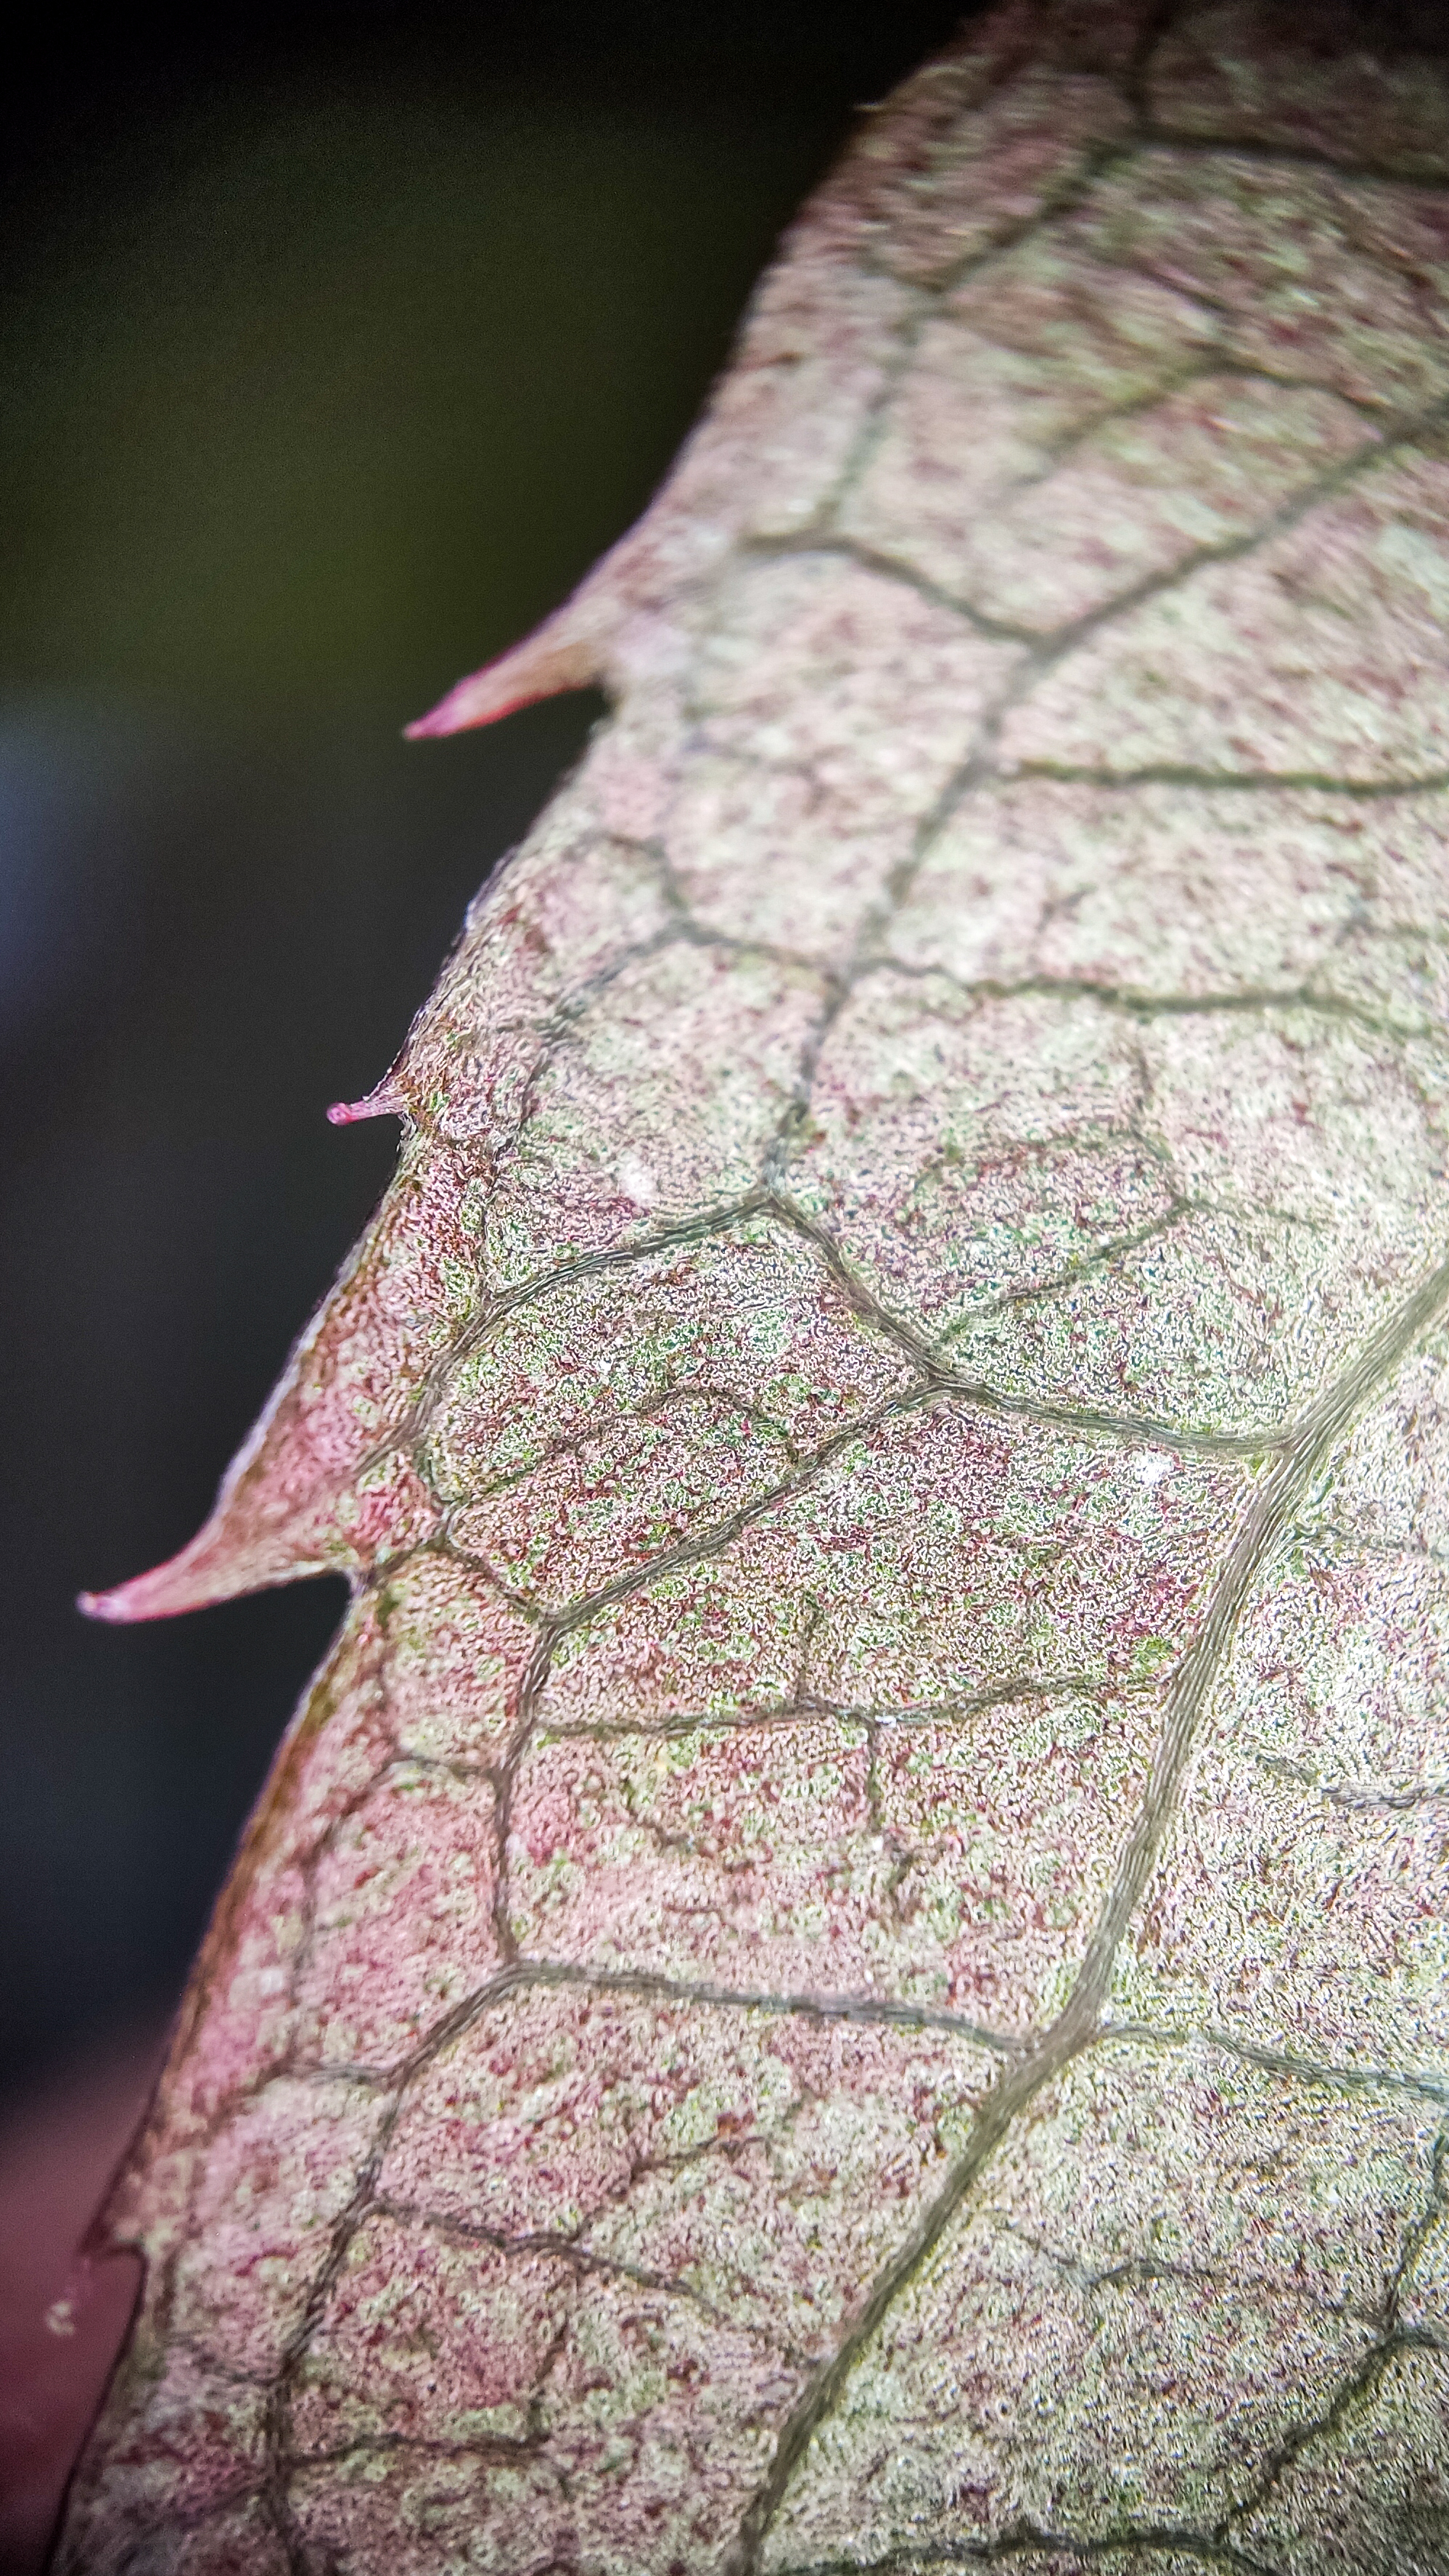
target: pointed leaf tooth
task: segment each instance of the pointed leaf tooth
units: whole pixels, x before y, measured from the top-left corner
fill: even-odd
[[[138,1623],[215,1605],[246,1593],[332,1569],[346,1570],[343,1549],[324,1545],[330,1515],[323,1498],[305,1497],[299,1510],[280,1515],[267,1512],[265,1488],[274,1459],[258,1456],[250,1476],[230,1475],[214,1511],[194,1537],[174,1557],[110,1590],[79,1595],[78,1606],[87,1616],[114,1623]]]
[[[293,1353],[278,1389],[223,1479],[212,1515],[178,1556],[117,1588],[81,1597],[86,1615],[119,1623],[160,1618],[329,1570],[352,1574],[402,1543],[414,1543],[436,1520],[436,1507],[395,1441],[418,1386],[458,1321],[451,1300],[474,1247],[458,1218],[468,1169],[456,1156],[437,1151],[408,1163],[347,1268]]]
[[[597,685],[606,679],[606,635],[596,621],[590,633],[568,632],[566,609],[519,644],[460,682],[431,711],[405,728],[407,740],[440,737],[494,722],[524,706],[560,694]]]
[[[329,1105],[326,1114],[329,1123],[341,1126],[385,1116],[405,1116],[410,1115],[408,1101],[392,1073],[388,1074],[367,1094],[354,1101],[338,1101]]]
[[[86,1616],[111,1623],[140,1623],[214,1605],[245,1593],[329,1569],[325,1559],[289,1563],[275,1570],[228,1543],[229,1534],[209,1522],[193,1541],[170,1560],[106,1592],[80,1594],[76,1605]]]

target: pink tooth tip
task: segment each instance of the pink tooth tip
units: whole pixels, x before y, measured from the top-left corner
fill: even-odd
[[[233,1597],[239,1591],[258,1588],[243,1554],[239,1562],[236,1546],[229,1547],[214,1516],[178,1554],[109,1591],[80,1594],[77,1605],[86,1616],[111,1623],[124,1624],[174,1616]]]
[[[112,1589],[97,1593],[83,1592],[78,1596],[77,1607],[87,1617],[115,1624],[126,1624],[172,1614],[193,1606],[175,1572],[177,1560],[173,1560]]]
[[[335,1126],[342,1126],[388,1115],[403,1116],[407,1114],[407,1101],[396,1086],[384,1083],[377,1086],[371,1093],[351,1102],[342,1101],[331,1104],[326,1113],[328,1121]]]
[[[480,684],[487,675],[480,673],[476,678],[460,683],[429,711],[403,728],[404,739],[410,741],[445,738],[463,730],[479,728],[494,723],[532,701],[535,692],[528,691],[490,703]]]
[[[447,699],[420,718],[409,722],[403,729],[403,739],[410,741],[441,737],[454,729],[446,720]]]
[[[525,706],[573,690],[594,686],[604,675],[603,640],[597,632],[569,633],[559,620],[549,620],[527,638],[458,683],[428,712],[403,729],[406,740],[444,737],[466,729],[489,725]]]
[[[523,685],[514,693],[491,695],[482,685],[490,674],[486,671],[452,689],[432,710],[403,728],[404,740],[441,739],[461,731],[486,727],[570,684],[545,681],[536,686]]]
[[[129,1616],[119,1591],[101,1593],[83,1592],[77,1596],[77,1608],[85,1617],[107,1621],[123,1621]]]

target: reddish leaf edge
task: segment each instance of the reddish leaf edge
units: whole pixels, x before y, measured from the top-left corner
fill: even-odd
[[[563,693],[597,685],[607,678],[607,649],[613,620],[603,611],[603,602],[577,594],[517,644],[457,683],[430,711],[403,729],[406,740],[435,739],[493,723],[526,706]]]
[[[327,1558],[307,1552],[303,1541],[292,1556],[288,1550],[286,1523],[262,1535],[249,1527],[246,1508],[249,1477],[267,1443],[288,1385],[285,1378],[224,1475],[211,1513],[192,1539],[173,1557],[111,1589],[77,1595],[77,1608],[89,1618],[112,1624],[134,1624],[215,1605],[245,1593],[341,1568]]]
[[[611,682],[609,644],[620,617],[601,580],[615,561],[608,556],[580,589],[520,642],[456,684],[434,708],[403,730],[407,740],[435,739],[490,724],[523,707],[554,696]],[[192,1540],[171,1558],[117,1586],[78,1594],[76,1606],[85,1617],[118,1626],[178,1616],[255,1588],[331,1570],[323,1561],[304,1561],[257,1578],[249,1573],[234,1525],[232,1505],[242,1474],[254,1459],[270,1423],[270,1407],[224,1480],[213,1511]],[[408,1103],[393,1079],[395,1067],[368,1093],[353,1101],[335,1101],[326,1112],[330,1124],[344,1126],[387,1115],[407,1116]]]

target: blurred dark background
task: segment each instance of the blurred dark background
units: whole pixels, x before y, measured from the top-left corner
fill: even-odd
[[[363,1091],[387,1065],[477,886],[581,748],[598,702],[578,698],[444,746],[404,747],[400,725],[555,603],[643,505],[700,402],[771,240],[869,100],[951,29],[955,6],[488,6],[221,9],[187,30],[140,12],[86,28],[61,13],[7,69],[0,336],[0,1027],[5,1125],[0,1344],[5,1375],[3,1763],[0,1767],[0,2111],[77,2059],[164,2021],[275,1740],[341,1609],[337,1586],[310,1584],[155,1629],[109,1632],[76,1616],[73,1595],[151,1565],[191,1534],[298,1331],[388,1178],[393,1129],[329,1130],[325,1103]]]

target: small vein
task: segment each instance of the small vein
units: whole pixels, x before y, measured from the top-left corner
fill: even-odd
[[[940,981],[970,1000],[1001,1001],[1032,997],[1090,1001],[1109,1011],[1146,1023],[1157,1019],[1297,1012],[1363,1028],[1370,1034],[1399,1040],[1422,1033],[1418,1022],[1413,1029],[1350,999],[1317,990],[1311,985],[1253,985],[1195,993],[1160,992],[1097,978],[1034,974],[1022,977],[961,979],[937,965],[917,966],[884,953],[862,971],[896,973],[915,981]]]
[[[1175,127],[1169,124],[1148,122],[1140,138],[1144,149],[1161,148],[1186,156],[1206,158],[1227,157],[1292,168],[1319,168],[1341,179],[1365,179],[1413,188],[1417,193],[1449,195],[1449,177],[1443,176],[1443,162],[1413,155],[1402,164],[1367,158],[1341,157],[1320,146]]]
[[[1255,1747],[1247,1747],[1251,1759],[1267,1774],[1301,1786],[1338,1810],[1353,1813],[1405,1813],[1425,1805],[1449,1801],[1449,1778],[1411,1781],[1390,1788],[1323,1780],[1311,1766]]]
[[[1048,2554],[1092,2568],[1115,2558],[1167,2555],[1233,2571],[1233,2576],[1287,2576],[1287,2570],[1229,2541],[1176,2526],[1140,2526],[1098,2536],[1085,2536],[1021,2520],[992,2541],[965,2540],[907,2544],[872,2557],[791,2562],[780,2567],[777,2576],[917,2576],[925,2568],[1007,2568],[1015,2558]]]
[[[1383,2090],[1403,2094],[1442,2107],[1449,2106],[1449,2079],[1379,2066],[1354,2067],[1315,2060],[1257,2043],[1213,2025],[1160,2025],[1138,2020],[1102,2023],[1098,2036],[1100,2043],[1119,2042],[1166,2049],[1208,2047],[1277,2077],[1348,2095]]]
[[[1113,792],[1160,785],[1210,792],[1239,793],[1301,792],[1334,795],[1360,802],[1377,802],[1441,792],[1449,785],[1449,770],[1440,769],[1382,780],[1355,779],[1316,769],[1235,771],[1170,762],[1149,763],[1122,769],[1033,758],[1002,764],[1000,776],[1010,781],[1035,779],[1062,784],[1081,784]]]

